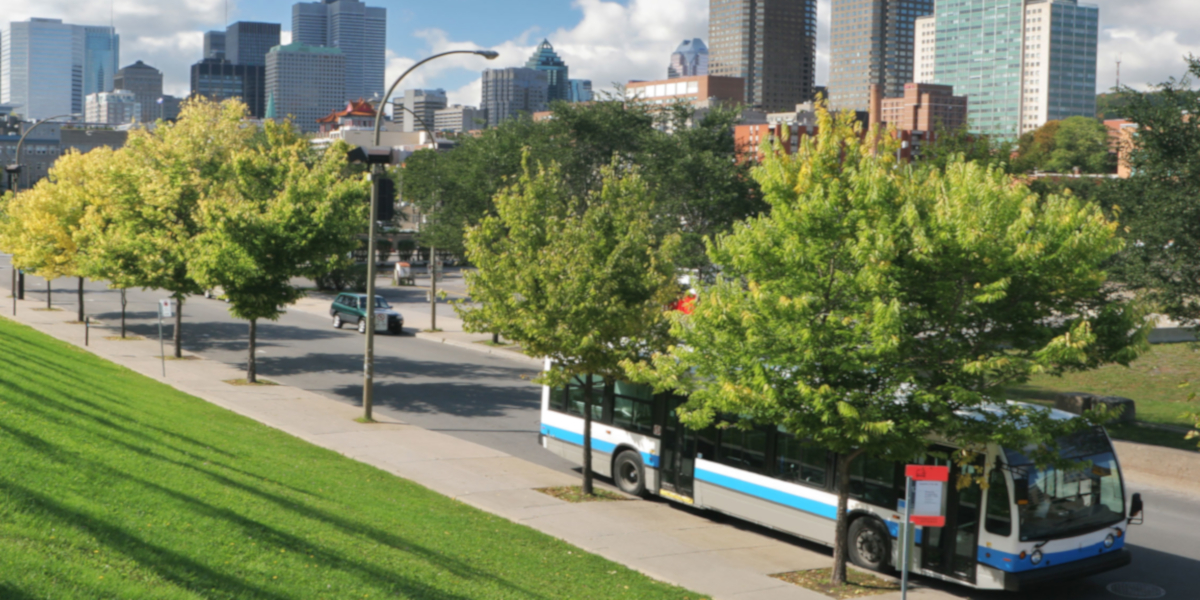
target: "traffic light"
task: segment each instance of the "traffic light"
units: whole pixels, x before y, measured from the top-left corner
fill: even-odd
[[[378,184],[378,205],[376,209],[376,215],[377,221],[391,221],[395,216],[396,187],[394,180],[390,177],[384,175],[379,177]]]

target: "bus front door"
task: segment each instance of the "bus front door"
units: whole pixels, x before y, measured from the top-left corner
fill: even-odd
[[[682,496],[676,500],[690,500],[693,496],[693,484],[695,461],[695,433],[680,424],[676,410],[677,406],[683,402],[682,398],[670,397],[668,401],[666,413],[663,425],[660,473],[665,497]]]
[[[975,478],[982,474],[983,467],[982,458],[975,464],[961,467],[946,459],[929,457],[925,464],[950,465],[950,476],[943,497],[943,513],[946,518],[945,527],[939,528],[923,527],[921,544],[922,568],[974,584],[975,578],[982,489]],[[957,489],[958,476],[966,474],[973,478],[971,484],[962,489]],[[949,455],[950,449],[937,449]]]

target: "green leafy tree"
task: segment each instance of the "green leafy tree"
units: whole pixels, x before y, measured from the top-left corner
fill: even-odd
[[[1047,170],[1050,156],[1055,149],[1056,135],[1063,121],[1053,120],[1047,122],[1037,129],[1022,134],[1019,138],[1015,152],[1017,156],[1013,161],[1012,172],[1026,173],[1038,170]]]
[[[263,139],[245,148],[232,150],[226,169],[217,176],[225,185],[199,202],[198,221],[202,228],[193,241],[187,274],[203,287],[222,287],[234,316],[249,321],[248,382],[256,383],[256,329],[259,319],[277,320],[287,307],[305,294],[291,282],[296,277],[316,278],[337,266],[338,258],[356,247],[368,197],[368,184],[361,178],[347,178],[346,144],[339,142],[317,156],[308,142],[288,123],[266,122],[263,127]]]
[[[497,215],[488,217],[466,233],[467,256],[479,269],[465,276],[471,297],[477,304],[456,306],[467,331],[495,333],[520,345],[527,353],[552,359],[555,367],[541,375],[538,382],[557,387],[584,382],[584,447],[583,491],[592,494],[591,453],[591,428],[594,376],[604,383],[604,394],[610,397],[622,372],[621,361],[637,361],[647,350],[666,349],[665,307],[678,296],[673,258],[678,246],[678,236],[658,236],[651,220],[653,204],[645,183],[636,172],[620,174],[614,166],[603,169],[601,189],[581,197],[568,193],[559,169],[552,165],[535,173],[527,168],[521,178],[495,198]]]
[[[1115,170],[1115,157],[1109,150],[1107,129],[1101,121],[1090,117],[1074,116],[1063,120],[1054,135],[1054,144],[1046,163],[1049,170],[1061,173],[1072,172],[1077,166],[1083,173],[1108,173]]]
[[[933,128],[931,141],[922,145],[919,150],[919,164],[923,168],[943,171],[951,164],[963,157],[967,161],[1012,172],[1012,156],[1016,147],[1011,141],[983,134],[970,132],[967,124],[957,128],[946,128],[939,123]]]
[[[851,464],[861,457],[908,461],[924,451],[932,434],[945,435],[971,453],[987,442],[1040,447],[1037,460],[1050,461],[1055,438],[1088,425],[1091,418],[1056,422],[1047,411],[1021,404],[994,403],[1006,387],[1035,373],[1055,373],[1132,360],[1145,342],[1146,328],[1136,307],[1109,296],[1102,264],[1121,248],[1115,224],[1098,210],[1069,197],[1039,198],[998,170],[954,159],[943,170],[895,168],[893,140],[861,135],[851,116],[834,119],[821,109],[818,136],[806,139],[794,156],[772,151],[754,173],[772,210],[712,242],[709,255],[722,271],[714,284],[702,287],[691,315],[675,315],[671,331],[679,342],[647,363],[627,362],[629,377],[662,390],[676,390],[690,398],[678,413],[689,428],[776,426],[838,453],[835,478],[838,495],[833,582],[844,583],[848,532],[847,505]]]
[[[212,197],[226,186],[227,167],[235,152],[245,149],[258,128],[246,126],[247,107],[239,101],[231,100],[217,104],[198,96],[186,102],[176,123],[162,123],[152,131],[134,130],[120,153],[117,189],[122,191],[103,206],[104,215],[96,215],[93,228],[106,234],[93,240],[99,262],[94,268],[110,275],[112,284],[120,288],[133,287],[164,290],[176,300],[174,336],[174,355],[180,358],[182,351],[182,317],[185,299],[204,290],[188,268],[194,254],[195,239],[204,229],[198,214],[201,202]]]

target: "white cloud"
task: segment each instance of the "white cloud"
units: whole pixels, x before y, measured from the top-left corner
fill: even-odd
[[[190,87],[190,65],[201,59],[203,31],[223,28],[225,0],[115,0],[111,2],[71,0],[3,0],[5,20],[23,21],[33,17],[62,19],[66,23],[81,25],[107,25],[114,22],[121,39],[121,67],[141,60],[163,72],[165,93],[186,96]],[[236,19],[236,2],[229,2],[230,18]]]

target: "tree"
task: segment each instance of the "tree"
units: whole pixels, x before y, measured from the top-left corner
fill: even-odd
[[[1046,164],[1050,171],[1062,173],[1072,172],[1077,166],[1083,173],[1108,173],[1115,170],[1114,154],[1110,154],[1107,129],[1103,123],[1090,117],[1074,116],[1063,120],[1054,135],[1054,146],[1050,153]]]
[[[477,304],[456,306],[467,331],[492,332],[517,343],[529,353],[553,359],[554,368],[540,375],[539,382],[556,387],[584,381],[584,445],[583,492],[592,494],[591,453],[591,428],[594,376],[603,380],[605,396],[611,396],[623,360],[637,361],[646,351],[666,348],[664,308],[678,296],[673,258],[679,243],[677,235],[658,236],[651,221],[652,203],[646,184],[636,172],[620,173],[616,166],[603,169],[601,189],[583,196],[568,194],[558,167],[551,165],[532,173],[528,165],[519,180],[495,197],[497,215],[488,217],[466,233],[467,256],[479,269],[465,275],[470,295]]]
[[[1193,89],[1191,77],[1200,77],[1200,60],[1188,57],[1188,74],[1179,79],[1170,79],[1148,93],[1124,88],[1126,116],[1139,126],[1130,150],[1131,178],[1114,183],[1113,203],[1123,223],[1128,241],[1116,270],[1124,284],[1146,296],[1158,311],[1181,323],[1193,326],[1200,321],[1200,204],[1195,201],[1200,195],[1200,129],[1194,121],[1194,115],[1200,114],[1200,92]]]
[[[227,168],[217,176],[225,185],[199,202],[198,223],[202,226],[192,246],[187,274],[204,287],[222,287],[234,317],[249,320],[249,348],[246,380],[256,383],[256,326],[259,319],[277,320],[285,308],[305,294],[291,283],[295,277],[318,277],[337,265],[338,258],[352,250],[358,243],[355,237],[366,217],[364,211],[369,198],[367,184],[362,178],[347,178],[346,145],[340,141],[318,156],[289,123],[264,123],[262,140],[246,148],[232,150]]]
[[[86,216],[101,200],[95,180],[101,177],[104,164],[113,157],[113,150],[104,147],[85,154],[72,151],[60,157],[51,170],[48,178],[41,181],[33,188],[13,197],[5,208],[7,216],[0,227],[0,247],[13,254],[14,265],[36,273],[47,280],[47,308],[51,307],[49,282],[59,277],[79,277],[77,319],[84,321],[84,300],[83,279],[86,274],[87,250],[90,246],[84,222]]]
[[[971,133],[965,124],[957,128],[947,128],[938,123],[933,129],[930,143],[922,144],[919,150],[919,164],[924,168],[944,171],[950,164],[963,157],[968,161],[1012,172],[1012,157],[1014,150],[1014,144],[1007,140],[980,133]]]
[[[1101,265],[1122,247],[1115,224],[1098,210],[1069,197],[1039,198],[998,170],[956,159],[943,170],[896,168],[894,139],[869,133],[863,138],[849,115],[836,119],[820,109],[818,136],[806,139],[794,156],[772,150],[754,173],[772,210],[710,243],[710,258],[722,268],[716,282],[702,287],[690,315],[675,315],[671,330],[678,343],[648,363],[626,363],[630,379],[688,395],[679,417],[690,428],[776,426],[839,454],[835,478],[838,496],[833,582],[844,583],[849,521],[846,517],[850,467],[860,457],[908,461],[926,449],[930,435],[943,435],[972,452],[991,440],[1012,447],[1038,446],[1040,461],[1051,461],[1054,440],[1099,418],[1054,422],[1048,411],[1021,404],[990,403],[1008,386],[1038,372],[1055,373],[1132,360],[1145,342],[1146,328],[1136,307],[1110,296]]]
[[[232,99],[218,104],[197,96],[185,104],[176,123],[160,123],[153,131],[132,130],[125,147],[120,151],[120,188],[123,192],[106,203],[95,227],[106,234],[95,240],[96,251],[104,264],[95,267],[110,275],[114,286],[165,290],[176,300],[174,336],[175,357],[182,357],[182,316],[185,299],[204,290],[188,268],[194,255],[193,244],[203,228],[198,213],[201,202],[212,197],[227,186],[224,176],[234,153],[246,147],[257,130],[243,122],[248,116],[246,105]]]
[[[1045,123],[1040,127],[1032,131],[1024,133],[1019,137],[1016,152],[1017,156],[1013,161],[1013,172],[1022,173],[1048,169],[1048,162],[1051,154],[1055,149],[1056,135],[1063,121],[1053,120]]]
[[[681,232],[688,250],[681,256],[685,267],[700,267],[706,262],[702,237],[726,231],[739,219],[758,213],[765,207],[746,164],[737,162],[732,129],[741,111],[728,108],[712,109],[699,119],[690,106],[658,107],[611,97],[589,104],[554,103],[554,118],[538,122],[525,118],[508,120],[476,137],[461,138],[457,147],[447,152],[419,151],[406,161],[403,177],[405,199],[418,204],[431,221],[422,225],[421,242],[458,252],[462,250],[464,229],[495,213],[493,197],[522,174],[521,153],[527,151],[533,164],[556,162],[566,193],[581,197],[600,189],[603,169],[616,160],[623,164],[636,164],[656,207],[651,216],[662,234]]]

